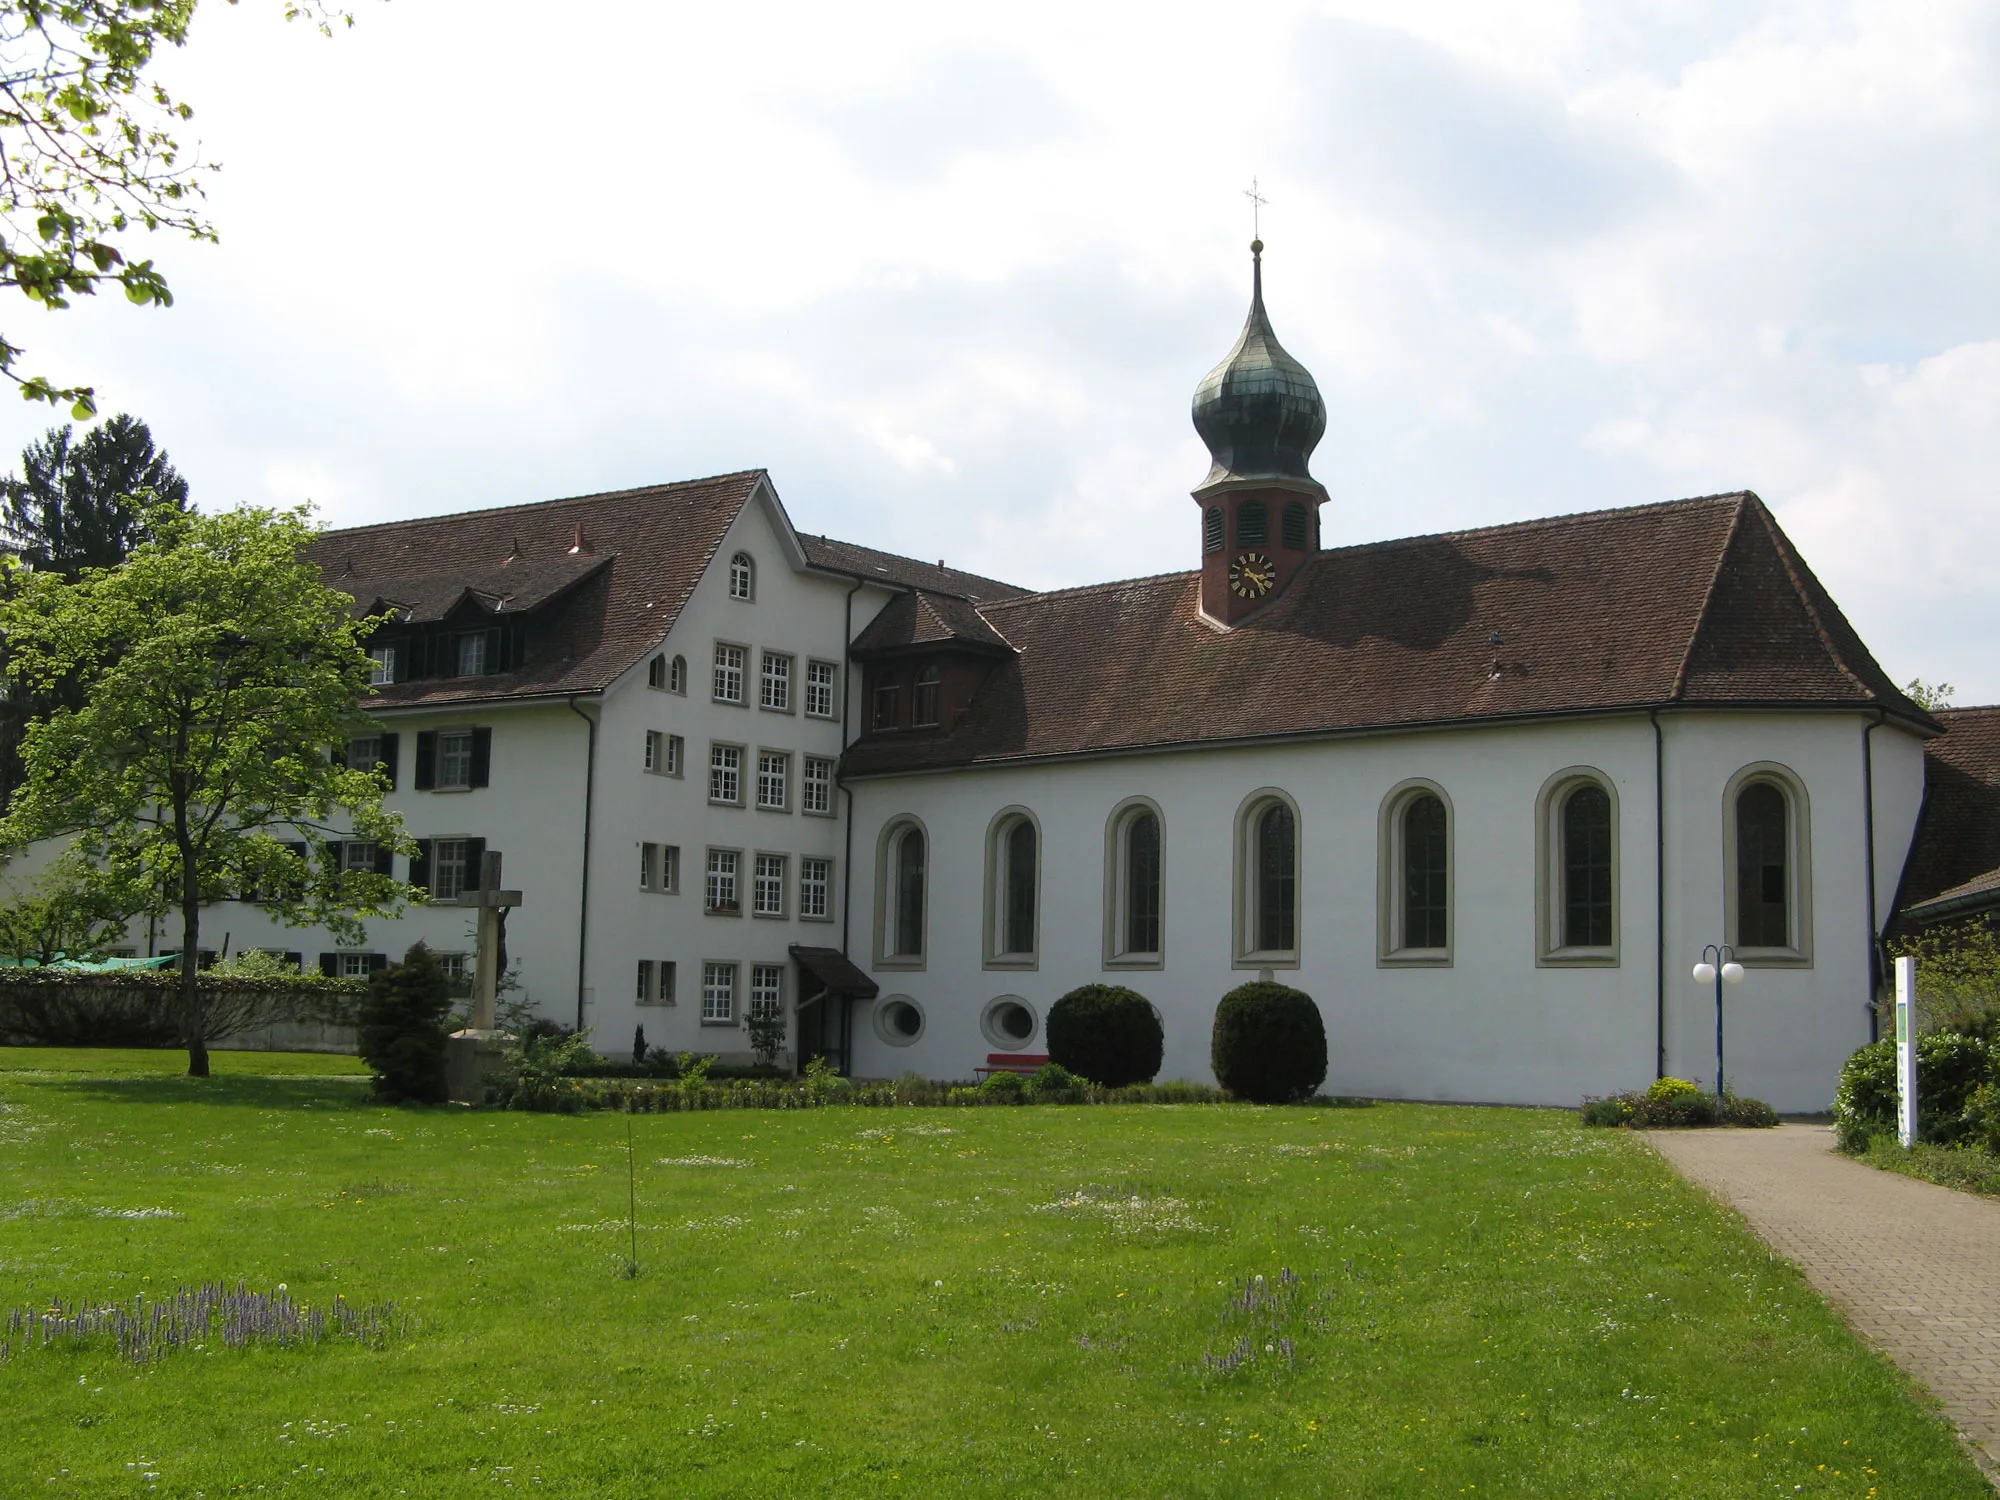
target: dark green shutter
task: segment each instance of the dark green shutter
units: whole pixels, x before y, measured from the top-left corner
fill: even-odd
[[[380,749],[377,767],[386,776],[390,790],[394,791],[397,787],[399,735],[394,733],[385,733],[380,736]]]
[[[385,954],[377,953],[371,953],[366,955],[370,976],[380,972],[388,966],[388,959]]]
[[[393,874],[393,851],[390,845],[378,842],[375,846],[375,873],[388,876]]]
[[[416,737],[416,762],[414,768],[413,785],[416,790],[431,790],[435,785],[437,731],[419,731]]]
[[[465,841],[466,873],[464,883],[466,891],[474,890],[482,888],[482,875],[483,857],[486,850],[486,841],[482,838],[470,838]]]
[[[335,952],[324,952],[319,955],[319,965],[321,973],[328,977],[339,977],[339,954]]]
[[[469,785],[476,788],[489,786],[492,731],[488,728],[474,728],[472,732],[472,750]]]
[[[409,879],[410,885],[429,890],[431,885],[430,866],[432,851],[431,840],[418,840],[418,852],[411,857]]]

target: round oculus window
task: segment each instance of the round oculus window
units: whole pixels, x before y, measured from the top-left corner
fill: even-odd
[[[1038,1019],[1034,1009],[1021,997],[1008,995],[998,997],[987,1004],[981,1016],[982,1033],[994,1047],[1004,1050],[1018,1050],[1028,1045],[1036,1034]]]
[[[889,996],[875,1007],[873,1017],[874,1028],[879,1038],[891,1046],[909,1046],[921,1037],[925,1028],[925,1016],[920,1006],[908,996]]]

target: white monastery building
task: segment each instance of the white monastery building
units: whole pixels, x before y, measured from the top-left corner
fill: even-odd
[[[1870,1037],[1879,948],[1923,816],[1927,746],[1944,728],[1889,681],[1757,496],[1745,492],[1328,551],[1308,459],[1325,426],[1318,389],[1271,333],[1258,283],[1243,336],[1195,392],[1194,422],[1215,460],[1187,512],[1188,572],[1044,593],[800,532],[763,471],[332,532],[316,548],[326,579],[380,618],[375,732],[346,751],[384,766],[422,855],[395,871],[449,903],[495,850],[523,900],[506,939],[522,991],[544,1015],[590,1028],[600,1052],[623,1053],[636,1026],[654,1046],[748,1057],[745,1015],[766,1006],[789,1015],[792,1062],[819,1054],[856,1075],[967,1078],[995,1052],[1041,1052],[1048,1006],[1085,982],[1121,982],[1148,996],[1165,1021],[1165,1077],[1208,1078],[1211,1016],[1227,989],[1268,975],[1313,995],[1329,1032],[1330,1093],[1563,1105],[1670,1073],[1714,1080],[1715,999],[1688,976],[1707,944],[1730,943],[1748,974],[1728,992],[1728,1081],[1788,1112],[1827,1108],[1841,1061]],[[371,925],[368,952],[273,925],[258,907],[224,902],[203,930],[359,974],[421,939],[448,956],[468,953],[472,910],[438,903]]]

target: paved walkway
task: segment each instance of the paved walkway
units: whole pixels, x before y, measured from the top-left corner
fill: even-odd
[[[1739,1210],[1758,1234],[1795,1264],[1852,1325],[1933,1392],[1967,1440],[1984,1450],[1990,1473],[2000,1473],[2000,1203],[1859,1164],[1834,1152],[1832,1130],[1826,1126],[1784,1125],[1769,1130],[1723,1129],[1648,1133],[1648,1139],[1679,1172]]]

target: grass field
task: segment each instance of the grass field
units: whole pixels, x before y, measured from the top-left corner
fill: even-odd
[[[1652,1496],[1987,1497],[1992,1493],[1938,1420],[1732,1219],[1670,1175],[1641,1141],[1551,1112],[1408,1106],[1356,1109],[1177,1107],[797,1111],[572,1117],[381,1109],[354,1079],[314,1075],[344,1060],[230,1053],[206,1083],[171,1076],[180,1063],[0,1058],[0,1307],[120,1299],[210,1281],[397,1306],[404,1322],[385,1346],[185,1351],[136,1368],[105,1347],[20,1349],[0,1369],[0,1495],[455,1495],[526,1491],[563,1495]],[[627,1125],[637,1152],[640,1275],[626,1277]]]

